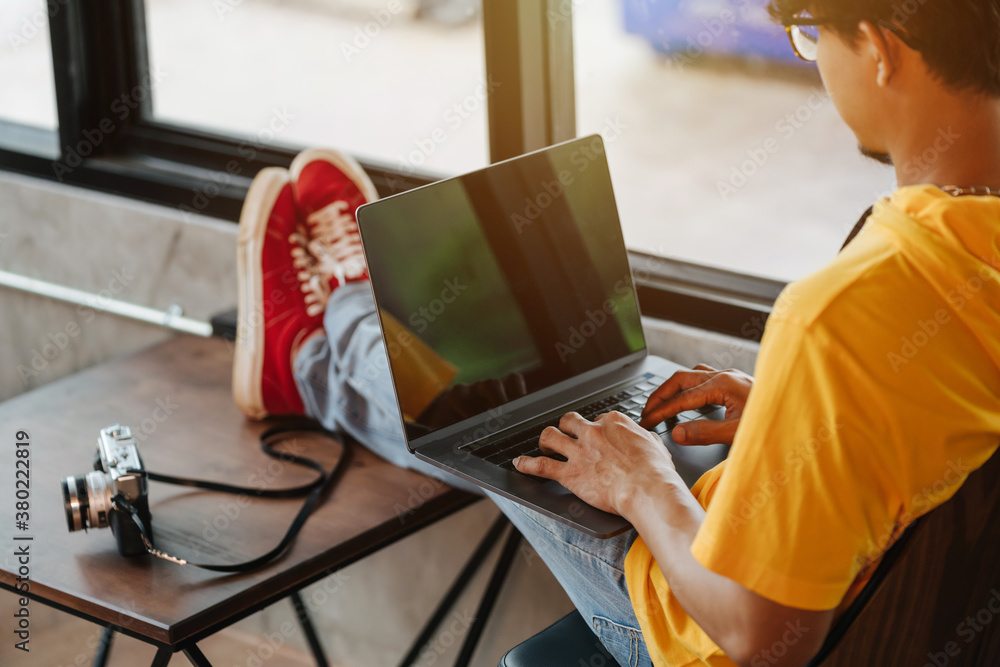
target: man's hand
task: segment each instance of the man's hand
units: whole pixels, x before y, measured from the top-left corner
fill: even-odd
[[[752,377],[736,370],[720,371],[706,365],[697,365],[693,371],[678,371],[651,395],[642,413],[641,426],[650,428],[682,412],[699,408],[708,405],[720,405],[726,408],[725,420],[697,420],[683,423],[674,428],[671,434],[675,442],[682,445],[732,444],[746,403],[754,382]]]
[[[520,457],[513,462],[519,472],[555,480],[571,491],[583,501],[601,510],[620,515],[627,499],[639,488],[657,489],[673,480],[679,480],[671,458],[658,436],[642,428],[625,415],[614,412],[599,416],[593,423],[576,413],[570,413],[562,417],[558,428],[548,427],[540,437],[540,449],[547,454],[559,454],[567,459],[563,462],[545,457]]]

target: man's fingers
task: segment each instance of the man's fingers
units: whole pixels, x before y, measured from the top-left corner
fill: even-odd
[[[575,412],[566,413],[560,420],[559,425],[559,430],[566,434],[576,437],[580,436],[585,428],[591,425],[591,422],[585,419],[579,414]]]
[[[542,433],[539,439],[539,447],[541,451],[547,454],[560,454],[565,456],[567,451],[576,441],[571,437],[555,427],[548,427]]]
[[[684,391],[654,406],[650,401],[644,409],[640,423],[643,427],[648,428],[688,410],[693,410],[712,403],[715,395],[710,386],[711,380],[704,384]]]
[[[720,444],[731,444],[734,439],[738,424],[737,419],[719,421],[709,420],[696,420],[682,423],[673,429],[671,436],[677,444],[690,446]]]
[[[718,370],[706,364],[699,364],[694,366],[694,370],[700,371],[715,372],[719,372]]]
[[[662,385],[652,392],[643,411],[644,415],[662,405],[678,395],[693,388],[703,384],[711,379],[710,373],[705,371],[678,371]]]
[[[522,473],[530,475],[537,476],[558,481],[563,463],[547,457],[532,457],[522,456],[514,459],[514,465],[516,470]]]

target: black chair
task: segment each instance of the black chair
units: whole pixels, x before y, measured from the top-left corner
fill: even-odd
[[[954,497],[913,524],[887,553],[861,594],[836,622],[810,667],[855,667],[861,665],[915,665],[934,664],[961,667],[1000,665],[1000,611],[1000,569],[1000,450],[985,465],[971,475]],[[511,650],[500,660],[500,667],[579,667],[583,665],[614,667],[619,664],[604,651],[590,627],[576,611]]]
[[[573,612],[519,645],[505,654],[499,663],[500,667],[580,667],[581,665],[599,667],[619,667],[619,663],[607,652],[587,623],[578,611]]]

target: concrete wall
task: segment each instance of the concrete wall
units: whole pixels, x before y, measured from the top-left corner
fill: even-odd
[[[236,303],[235,225],[206,218],[186,223],[178,211],[0,172],[0,269],[93,293],[95,303],[111,298],[159,309],[179,305],[186,316],[201,320]],[[132,352],[170,337],[166,330],[94,311],[0,288],[0,369],[0,400],[6,399],[112,357]]]
[[[179,305],[187,316],[203,320],[236,304],[235,225],[207,218],[186,222],[177,211],[0,172],[0,269],[45,280],[158,309]],[[343,571],[333,585],[318,584],[304,593],[306,599],[326,600],[316,618],[330,656],[337,665],[394,665],[495,515],[496,509],[484,501]],[[162,341],[171,335],[162,329],[0,288],[0,401],[101,362]],[[568,612],[572,606],[553,577],[530,548],[522,550],[473,664],[493,666],[504,651]],[[751,370],[757,347],[670,323],[646,322],[652,351],[688,364],[705,362]],[[289,606],[282,603],[239,624],[230,643],[206,643],[205,650],[217,664],[250,664],[255,651],[266,644],[268,635],[292,617]],[[94,630],[85,623],[36,606],[36,627],[61,638],[58,651],[43,664],[71,664],[78,655],[93,655]],[[485,570],[438,635],[419,665],[451,664],[485,584]],[[130,664],[128,639],[117,644],[112,664]],[[286,648],[301,649],[306,644],[297,630],[287,638]],[[12,596],[0,596],[0,614],[4,614]],[[294,664],[287,656],[264,664]]]

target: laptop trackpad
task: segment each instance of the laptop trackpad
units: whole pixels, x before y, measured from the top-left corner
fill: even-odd
[[[713,468],[727,458],[730,450],[729,446],[720,444],[707,446],[682,446],[675,443],[668,435],[663,435],[663,440],[673,459],[674,464],[678,472],[688,487],[692,487],[704,473]]]

